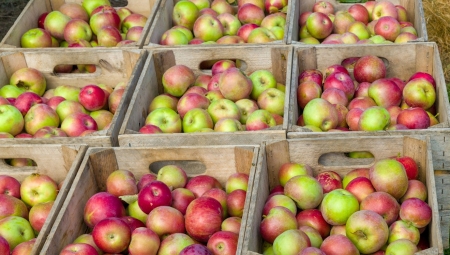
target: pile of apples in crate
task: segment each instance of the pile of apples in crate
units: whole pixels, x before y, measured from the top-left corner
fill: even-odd
[[[343,178],[335,171],[323,171],[313,178],[313,170],[308,165],[296,163],[284,163],[279,170],[278,175],[280,185],[273,188],[263,208],[263,218],[260,225],[261,236],[265,242],[263,254],[288,255],[292,254],[309,255],[325,255],[388,254],[411,254],[429,247],[427,237],[421,235],[433,217],[431,207],[426,203],[427,191],[426,185],[417,179],[418,171],[416,163],[412,158],[405,156],[379,160],[370,168],[361,168],[350,171]]]
[[[163,75],[162,82],[165,93],[155,97],[150,104],[149,113],[140,132],[148,134],[157,133],[166,133],[217,132],[252,131],[264,129],[279,125],[283,122],[285,96],[284,90],[285,86],[277,82],[273,74],[266,70],[258,70],[247,76],[237,67],[235,62],[230,60],[221,60],[212,65],[212,76],[207,74],[196,76],[190,68],[183,65],[176,65],[168,69]]]
[[[179,45],[212,43],[225,44],[248,43],[264,43],[278,40],[282,40],[285,32],[286,18],[286,13],[288,4],[288,0],[239,0],[235,1],[217,0],[184,0],[176,3],[173,10],[172,19],[174,26],[163,34],[159,44],[166,45]],[[231,5],[227,2],[232,2],[237,3],[237,10]]]
[[[124,7],[117,10],[111,6],[109,0],[83,0],[82,5],[75,3],[66,3],[61,6],[59,10],[55,10],[48,13],[42,13],[36,23],[38,28],[33,28],[24,33],[21,38],[21,47],[26,48],[55,47],[90,47],[99,46],[110,47],[121,46],[138,41],[141,36],[144,27],[147,21],[147,17],[137,13],[133,13],[128,9]]]
[[[417,72],[411,76],[407,82],[395,77],[386,78],[386,66],[381,58],[371,55],[345,59],[341,65],[333,65],[328,67],[323,74],[319,69],[304,70],[299,76],[299,84],[297,92],[297,102],[302,112],[298,119],[297,124],[318,132],[325,131],[369,131],[388,130],[425,129],[438,123],[435,104],[436,100],[436,82],[430,74],[422,72]],[[354,81],[349,73],[353,68]]]
[[[33,68],[23,68],[14,72],[10,78],[10,84],[0,87],[0,138],[39,138],[62,137],[75,137],[88,135],[99,130],[108,129],[125,90],[125,86],[119,85],[114,88],[103,84],[87,84],[82,88],[66,85],[61,85],[54,89],[48,89],[45,77],[37,70]]]
[[[36,240],[35,238],[42,228],[58,195],[59,187],[57,183],[49,176],[42,174],[32,174],[27,177],[21,183],[13,177],[6,175],[0,175],[0,254],[6,255],[13,254],[30,254]]]
[[[335,12],[333,5],[325,1],[319,1],[315,3],[311,12],[302,12],[298,20],[300,28],[299,33],[300,41],[309,44],[351,44],[356,43],[360,44],[385,43],[403,43],[417,39],[417,32],[412,23],[408,21],[407,10],[402,5],[395,5],[388,1],[368,1],[363,4],[355,4],[349,7],[347,11],[339,11]]]
[[[84,209],[84,222],[93,232],[79,236],[73,243],[66,246],[60,254],[73,254],[68,251],[85,251],[83,254],[120,253],[126,251],[130,254],[178,254],[182,255],[195,254],[236,254],[240,226],[243,213],[248,183],[248,175],[243,173],[236,173],[229,176],[225,185],[225,190],[216,178],[208,175],[200,175],[188,179],[185,171],[177,165],[166,165],[159,170],[157,175],[151,174],[143,175],[138,182],[133,174],[126,170],[117,170],[111,173],[106,180],[106,191],[94,194],[87,202]],[[124,198],[129,203],[126,209],[120,198]]]

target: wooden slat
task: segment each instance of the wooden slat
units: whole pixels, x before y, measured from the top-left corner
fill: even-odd
[[[285,113],[289,107],[289,100],[291,76],[292,48],[288,46],[275,46],[262,48],[256,47],[235,48],[225,46],[219,51],[212,47],[193,50],[188,48],[172,49],[152,49],[142,70],[142,74],[139,80],[128,110],[124,118],[123,124],[119,132],[119,145],[125,147],[156,146],[171,146],[220,144],[251,145],[259,144],[263,141],[286,139],[285,131],[288,127],[288,120],[287,116],[283,119],[284,124],[269,130],[265,130],[248,132],[244,131],[229,133],[220,132],[215,133],[169,134],[136,134],[143,125],[148,114],[148,107],[153,99],[163,91],[161,79],[165,71],[174,65],[185,65],[191,68],[196,75],[207,73],[211,73],[211,70],[202,70],[199,65],[206,60],[233,59],[239,59],[245,62],[245,73],[249,74],[254,71],[263,69],[273,72],[279,83],[286,84],[287,90],[285,98]]]
[[[70,243],[78,236],[89,231],[83,220],[83,209],[87,201],[93,194],[105,190],[106,179],[111,172],[117,169],[126,169],[131,171],[137,179],[149,172],[149,165],[155,162],[164,161],[199,161],[207,168],[203,174],[208,174],[218,179],[223,186],[227,177],[236,172],[248,172],[251,179],[255,174],[258,160],[259,147],[251,146],[238,147],[234,146],[207,146],[205,147],[175,147],[153,148],[89,148],[69,191],[67,197],[42,249],[39,254],[58,254],[64,246]],[[253,212],[247,207],[244,210],[243,223]],[[191,169],[185,168],[189,177],[200,175],[192,173]],[[250,192],[247,193],[246,204],[250,203]],[[235,160],[241,160],[246,163],[240,164]],[[242,232],[246,228],[242,225]]]
[[[362,165],[354,163],[352,158],[341,157],[342,152],[359,151],[370,151],[374,156],[374,161],[400,155],[406,155],[411,157],[419,164],[419,179],[427,185],[428,193],[428,203],[433,210],[432,221],[428,226],[429,232],[428,238],[432,248],[422,252],[421,254],[442,254],[443,250],[442,240],[446,238],[441,232],[442,222],[438,210],[432,164],[432,158],[429,138],[422,136],[418,139],[406,136],[393,136],[391,137],[359,137],[345,138],[341,137],[335,138],[315,138],[291,139],[284,141],[264,143],[261,150],[257,165],[263,167],[256,174],[253,181],[252,198],[250,208],[254,213],[252,218],[248,218],[242,250],[242,254],[261,253],[262,247],[262,240],[259,230],[262,209],[267,199],[269,190],[278,184],[278,172],[281,165],[285,162],[290,162],[308,164],[313,168],[314,176],[323,171],[328,170],[336,171],[342,176],[355,168],[370,167],[373,163]],[[331,153],[327,158],[332,164],[324,161],[322,156]]]
[[[26,31],[37,27],[37,20],[42,13],[58,10],[65,3],[74,3],[81,4],[83,0],[31,0],[24,9],[0,43],[0,48],[20,48],[20,43],[21,37]],[[129,9],[134,13],[138,13],[147,17],[147,21],[144,27],[143,34],[137,43],[136,41],[134,48],[142,48],[146,37],[148,33],[156,11],[159,1],[157,0],[127,0],[128,3],[125,7]],[[35,49],[23,49],[34,51]],[[52,50],[56,48],[46,48]]]
[[[406,8],[407,13],[408,21],[412,23],[417,32],[418,38],[411,42],[424,42],[428,41],[428,35],[427,33],[423,7],[421,0],[387,0],[397,5],[401,5]],[[301,1],[295,1],[296,3],[291,7],[295,8],[291,12],[293,19],[290,20],[290,24],[289,37],[287,40],[287,44],[305,45],[299,42],[299,32],[300,28],[298,23],[298,19],[301,13],[309,11],[312,11],[313,5],[320,0],[303,0]],[[339,3],[339,1],[335,0],[323,0],[330,3],[331,3],[336,11],[340,11],[347,10],[352,4]],[[322,47],[322,45],[317,45],[318,47]],[[383,0],[375,0],[378,2]]]

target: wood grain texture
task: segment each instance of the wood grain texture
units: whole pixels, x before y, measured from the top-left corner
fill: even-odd
[[[412,23],[417,32],[417,39],[411,42],[428,42],[428,34],[427,34],[425,18],[422,2],[421,0],[387,0],[397,5],[402,5],[407,11],[408,21]],[[292,5],[291,14],[289,33],[287,40],[287,44],[307,45],[299,42],[299,32],[300,28],[298,22],[299,17],[301,13],[306,12],[312,10],[313,6],[319,0],[303,0],[301,1],[295,1],[295,4]],[[336,11],[348,10],[351,4],[346,4],[340,3],[336,0],[324,0],[327,2],[331,3]],[[328,47],[325,45],[317,45],[318,48],[323,46]],[[375,0],[378,2],[383,0]]]
[[[28,158],[34,160],[38,166],[30,167],[14,167],[4,164],[0,164],[0,175],[9,175],[21,182],[28,176],[35,173],[49,176],[57,183],[63,183],[49,214],[37,238],[31,254],[32,255],[38,254],[38,252],[43,245],[63,204],[87,149],[85,145],[72,146],[58,145],[41,145],[38,147],[34,145],[6,145],[0,144],[0,159],[4,159],[13,158]]]
[[[218,179],[224,187],[227,178],[232,174],[238,172],[248,172],[251,179],[255,175],[258,161],[259,146],[200,146],[190,147],[139,148],[89,148],[80,166],[76,176],[58,215],[45,243],[39,254],[58,254],[64,246],[70,243],[78,236],[89,231],[83,220],[84,207],[88,199],[97,192],[104,191],[107,177],[113,170],[122,169],[131,171],[137,179],[150,172],[150,164],[157,162],[172,162],[197,161],[204,165],[206,170],[202,173],[197,173],[186,164],[185,170],[190,177],[202,174],[208,174]],[[243,222],[252,212],[247,205],[244,211]],[[246,205],[250,203],[250,191],[246,198]],[[241,232],[244,232],[245,226],[241,225]],[[243,162],[236,162],[238,160]]]
[[[56,11],[65,3],[76,3],[81,4],[83,0],[31,0],[23,10],[15,22],[11,27],[5,36],[0,42],[0,48],[20,48],[21,44],[20,43],[21,37],[26,31],[37,27],[37,20],[42,13]],[[128,0],[128,5],[123,7],[129,8],[133,13],[137,13],[147,17],[147,21],[144,27],[142,35],[139,40],[130,47],[137,48],[142,48],[148,33],[158,6],[160,0]],[[35,51],[36,49],[21,48],[22,50],[29,51]],[[57,50],[57,48],[47,48],[44,50]],[[129,45],[123,48],[130,48]]]
[[[428,203],[433,210],[432,221],[429,225],[429,233],[428,238],[432,248],[423,252],[434,254],[442,254],[443,248],[441,229],[442,224],[440,220],[432,164],[432,158],[429,138],[422,136],[418,138],[403,136],[393,136],[391,137],[355,137],[351,139],[343,137],[329,138],[317,138],[289,139],[284,141],[268,142],[262,146],[258,163],[258,167],[263,167],[255,176],[253,181],[252,202],[251,209],[254,213],[252,222],[250,216],[247,220],[242,254],[252,254],[250,252],[261,254],[262,240],[259,230],[262,210],[270,189],[279,184],[278,179],[279,167],[285,162],[290,162],[308,164],[313,168],[314,176],[323,171],[333,170],[343,176],[353,169],[363,167],[370,167],[374,162],[363,165],[356,163],[352,159],[340,156],[343,152],[358,151],[369,151],[374,155],[374,159],[378,160],[399,155],[407,155],[413,158],[419,165],[419,179],[427,185],[428,193]],[[321,161],[321,157],[328,153],[332,153],[326,159]]]

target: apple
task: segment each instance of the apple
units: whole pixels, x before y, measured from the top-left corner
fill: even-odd
[[[375,80],[369,87],[368,92],[369,97],[373,99],[377,105],[382,107],[387,108],[391,106],[399,106],[402,100],[402,90],[392,81],[388,79],[383,78]]]
[[[294,214],[288,209],[284,207],[278,206],[271,209],[268,215],[264,217],[260,225],[260,230],[262,238],[269,243],[273,243],[277,236],[288,230],[293,229],[297,229],[298,225]]]
[[[284,187],[287,182],[292,178],[299,175],[307,175],[311,176],[313,175],[313,171],[311,167],[305,164],[295,163],[287,162],[289,163],[284,163],[280,168],[278,174],[278,179],[280,183],[280,185]]]
[[[156,180],[151,182],[147,184],[139,191],[138,196],[138,202],[139,206],[143,212],[147,214],[151,212],[155,208],[159,206],[170,206],[172,203],[172,197],[170,188],[164,183],[160,181]]]
[[[291,229],[284,232],[277,236],[273,243],[273,249],[275,254],[298,254],[306,248],[310,246],[310,241],[308,236],[302,231],[298,229]]]
[[[219,89],[221,93],[225,98],[235,102],[241,99],[248,98],[252,90],[252,80],[247,77],[237,68],[231,68],[226,70],[220,74],[218,83]],[[214,116],[213,119],[214,121]]]
[[[184,248],[184,249],[180,251],[179,255],[196,255],[200,254],[207,255],[213,255],[213,253],[205,246],[201,244],[196,244],[189,245]]]
[[[335,12],[334,6],[329,2],[323,1],[319,1],[313,4],[312,11],[315,12],[320,12],[328,15],[329,14],[334,14]]]
[[[173,96],[178,97],[182,96],[189,87],[194,84],[195,80],[195,76],[193,72],[189,67],[182,65],[175,65],[166,70],[163,75],[162,81],[165,92]]]
[[[392,41],[392,42],[396,40],[397,37],[400,33],[401,27],[399,23],[396,18],[389,16],[382,16],[384,17],[380,17],[374,27],[374,30],[375,34],[383,36],[386,40]]]
[[[434,88],[436,88],[436,84],[435,80],[432,75],[429,74],[424,72],[417,72],[413,74],[408,81],[411,81],[418,78],[423,78],[425,79],[432,84]]]
[[[79,136],[84,132],[88,130],[92,130],[94,131],[98,130],[98,127],[95,121],[90,115],[83,113],[73,113],[65,118],[63,122],[62,120],[61,127],[61,129],[70,137],[75,137]]]
[[[232,232],[226,231],[218,231],[211,236],[207,243],[207,248],[215,254],[235,254],[237,250],[238,242],[238,234]]]
[[[137,27],[145,27],[148,18],[143,15],[138,13],[133,13],[124,18],[124,19],[121,24],[121,27],[119,28],[123,33],[127,34],[132,28]]]
[[[435,102],[436,98],[436,93],[435,89],[432,84],[427,80],[423,78],[417,78],[408,82],[403,89],[403,97],[406,104],[411,107],[420,107],[426,109],[430,108]]]
[[[303,249],[301,253],[299,254],[302,255],[326,255],[325,253],[318,248],[314,247],[308,247],[304,249]]]
[[[346,223],[348,218],[355,212],[359,210],[359,203],[356,197],[346,190],[342,189],[336,189],[324,195],[323,200],[321,204],[320,209],[326,222],[332,225],[342,225]]]
[[[127,216],[128,214],[129,216],[127,217],[133,217],[133,218],[138,220],[143,224],[145,224],[147,219],[148,215],[143,212],[140,208],[138,204],[137,200],[131,203],[130,203],[126,209]],[[122,218],[123,220],[123,217]]]
[[[321,98],[326,100],[332,104],[338,104],[344,106],[344,107],[348,105],[348,99],[344,91],[341,91],[343,90],[331,87],[324,90],[321,96]]]
[[[3,194],[18,198],[20,199],[20,182],[16,179],[15,178],[8,175],[0,175],[0,194]]]
[[[263,109],[259,109],[250,114],[247,119],[246,126],[246,130],[249,131],[261,130],[276,126],[276,122],[274,118],[269,111]]]
[[[168,206],[160,206],[153,209],[148,215],[146,223],[147,228],[151,230],[161,238],[168,235],[175,233],[184,233],[185,231],[184,218],[182,213],[176,209],[172,207]]]
[[[199,197],[192,201],[187,208],[185,219],[185,224],[187,233],[193,238],[198,241],[203,242],[207,242],[213,233],[220,231],[222,220],[222,207],[218,201],[212,198],[208,197]]]
[[[20,133],[22,130],[24,126],[25,122],[20,111],[15,107],[11,105],[0,105],[0,123],[2,123],[0,126],[0,132],[6,132],[14,136]]]
[[[414,34],[409,32],[405,32],[401,31],[401,32],[396,38],[394,42],[395,43],[406,43],[410,41],[416,40],[418,37]]]
[[[211,176],[205,175],[199,175],[189,179],[188,183],[186,184],[185,188],[191,191],[197,198],[202,196],[205,192],[213,188],[217,188],[221,189],[222,187],[218,180]]]
[[[120,29],[120,18],[116,12],[108,11],[104,9],[96,13],[91,13],[91,16],[89,22],[90,28],[92,29],[92,33],[98,36],[101,29],[107,26],[111,26],[117,29]],[[87,39],[88,41],[91,39]]]
[[[322,88],[319,84],[314,81],[302,81],[299,85],[297,91],[297,100],[298,104],[302,109],[306,106],[308,102],[315,98],[320,98],[322,93]]]
[[[93,238],[96,245],[103,251],[107,253],[119,253],[125,250],[128,246],[131,240],[131,231],[128,225],[123,221],[118,218],[112,217],[101,220],[94,227],[92,233]]]
[[[389,230],[388,226],[385,221],[380,215],[375,212],[368,210],[362,210],[356,212],[349,217],[346,224],[346,235],[355,245],[361,253],[368,254],[372,253],[377,251],[383,247],[387,241],[389,236]]]
[[[224,35],[230,35],[232,36],[237,34],[237,32],[241,26],[241,24],[238,18],[235,16],[229,13],[223,13],[219,15],[218,14],[217,18],[221,23],[224,29]]]
[[[387,1],[383,1],[381,2],[377,2],[374,6],[372,12],[372,20],[377,20],[381,18],[381,17],[388,16],[392,17],[396,19],[398,18],[398,15],[397,10],[395,6],[392,2]]]
[[[321,184],[314,178],[310,176],[306,175],[298,175],[288,180],[284,186],[284,194],[294,200],[294,201],[301,210],[312,209],[318,206],[322,200],[323,196],[323,190]]]
[[[131,240],[127,251],[131,254],[156,254],[161,242],[158,236],[151,230],[147,228],[141,227],[132,231],[131,236]]]
[[[259,26],[260,26],[262,22],[265,17],[264,11],[262,9],[255,5],[251,3],[246,3],[239,8],[237,13],[237,17],[242,24],[255,24]]]
[[[228,193],[228,194],[235,190],[240,189],[246,191],[247,191],[248,185],[249,175],[245,173],[234,173],[227,178],[227,181],[225,187],[226,193]]]
[[[408,182],[408,178],[405,169],[402,164],[394,159],[384,159],[378,161],[370,168],[369,173],[370,180],[377,191],[383,191],[388,193],[396,199],[400,198],[406,193]]]
[[[238,234],[240,233],[240,230],[242,219],[241,217],[229,217],[222,221],[221,227],[221,231],[227,231],[232,232]]]
[[[69,44],[74,43],[81,39],[88,41],[90,41],[92,37],[92,31],[88,23],[85,21],[81,19],[73,19],[69,21],[64,29],[64,40],[68,42]]]
[[[61,250],[60,255],[82,254],[90,254],[95,255],[93,254],[98,254],[97,250],[92,246],[88,244],[82,243],[78,243],[74,244],[69,244],[67,245]]]
[[[286,7],[287,9],[288,3],[288,1],[286,0],[265,0],[265,9],[267,13],[276,13],[282,11],[287,12]]]
[[[360,253],[356,247],[352,242],[350,239],[343,235],[337,234],[339,235],[331,235],[324,239],[322,244],[320,248],[325,254],[330,255],[339,255],[343,254],[350,255],[356,255],[360,254]]]
[[[423,201],[426,201],[427,197],[427,189],[425,185],[425,184],[418,180],[414,180],[414,179],[408,181],[408,188],[404,196],[399,200],[401,203],[410,198],[417,198]]]
[[[214,188],[210,189],[204,193],[203,193],[202,197],[210,197],[215,199],[221,204],[222,208],[222,218],[224,219],[228,217],[228,208],[227,193],[223,190],[219,188]],[[233,202],[236,203],[232,205],[234,210],[236,210],[235,206],[239,206],[240,200],[245,201],[245,194],[244,196],[244,200],[243,200],[238,196],[233,199],[229,202]]]
[[[253,85],[253,89],[251,91],[251,98],[255,100],[257,100],[261,93],[267,89],[272,88],[276,88],[277,84],[277,82],[274,76],[270,71],[266,70],[258,70],[254,72],[249,76],[249,77]]]
[[[48,14],[48,12],[43,12],[45,13],[40,14],[38,20],[38,28],[44,29],[44,23],[45,19]]]
[[[157,180],[162,182],[166,184],[170,189],[182,188],[186,185],[187,181],[187,176],[185,170],[180,167],[176,165],[167,165],[159,169],[157,176]]]
[[[299,228],[298,229],[305,233],[308,237],[311,244],[311,247],[314,247],[319,248],[321,245],[323,241],[323,239],[318,231],[312,227],[308,226],[299,226]]]
[[[65,100],[61,102],[60,102],[56,108],[55,110],[61,122],[63,122],[67,116],[68,116],[74,113],[83,113],[87,114],[88,112],[83,106],[83,105],[76,101],[69,100]]]
[[[371,83],[378,79],[385,78],[386,74],[386,67],[384,63],[381,59],[376,56],[370,55],[361,57],[355,64],[354,71],[354,77],[356,81],[360,83],[363,82],[369,82]]]
[[[423,201],[418,198],[409,198],[404,201],[400,206],[400,210],[399,214],[400,218],[409,224],[417,228],[422,228],[426,226],[431,222],[432,216],[432,212],[431,208],[427,203]]]
[[[105,26],[101,28],[97,34],[98,41],[98,45],[100,46],[107,47],[115,47],[123,39],[119,31],[116,27],[110,26]]]
[[[106,192],[99,192],[90,197],[86,203],[84,209],[84,221],[89,228],[93,228],[97,223],[104,219],[113,217],[119,218],[125,216],[126,214],[124,206],[122,205],[122,201],[117,197],[113,195]]]
[[[260,108],[268,111],[271,113],[277,114],[283,117],[284,113],[284,105],[285,93],[275,88],[269,88],[265,90],[259,95],[257,103]]]
[[[195,81],[194,86],[198,86],[203,88],[206,89],[207,89],[207,85],[212,77],[211,75],[203,74],[199,75],[198,75]]]
[[[414,243],[407,239],[400,239],[391,243],[386,247],[385,254],[394,254],[398,251],[402,251],[404,255],[405,254],[415,254],[418,250],[417,246]]]
[[[102,252],[97,246],[95,243],[91,234],[82,234],[76,238],[73,242],[74,244],[81,243],[88,244],[93,247],[94,247],[98,254],[101,255],[102,253]]]
[[[24,33],[21,37],[20,42],[21,47],[24,48],[34,48],[51,47],[52,45],[52,38],[50,34],[47,30],[45,30],[42,28],[32,28]]]
[[[396,199],[392,196],[385,192],[373,192],[367,196],[361,201],[360,208],[362,210],[370,210],[375,212],[381,215],[389,226],[395,221],[397,220],[400,208],[400,206]]]
[[[233,15],[235,14],[234,11],[233,7],[225,0],[213,0],[211,3],[211,9],[215,11],[218,14],[229,13]]]
[[[131,171],[127,170],[116,170],[109,174],[106,180],[106,191],[111,194],[118,197],[127,195],[131,195],[138,194],[138,189],[136,184],[136,180],[134,175]]]
[[[370,194],[376,191],[369,179],[361,176],[362,177],[357,177],[350,181],[347,185],[345,189],[351,193],[357,198],[360,203]]]
[[[238,30],[236,34],[240,37],[244,39],[244,42],[248,42],[248,38],[251,32],[255,29],[259,27],[258,25],[250,23],[249,23],[241,26]]]
[[[10,250],[14,250],[15,247],[21,243],[28,241],[36,237],[35,236],[34,232],[29,222],[25,219],[21,217],[17,216],[9,216],[0,220],[0,235],[9,243]]]
[[[270,30],[266,28],[262,27],[258,27],[258,28],[253,29],[250,33],[247,38],[247,43],[268,43],[277,40],[277,38],[274,33]]]
[[[129,29],[126,34],[126,40],[137,41],[138,41],[141,36],[143,32],[143,27],[139,26],[136,26]]]
[[[80,4],[74,3],[65,3],[59,7],[59,9],[60,12],[66,15],[72,19],[79,19],[83,20],[87,22],[89,21],[89,15],[86,11]]]
[[[163,33],[160,42],[161,45],[186,45],[190,42],[189,41],[185,34],[181,31],[177,29],[170,29]]]
[[[248,99],[241,99],[235,102],[240,111],[240,120],[241,124],[246,124],[248,117],[255,111],[259,109],[258,105],[257,104],[254,100]]]
[[[193,30],[195,37],[201,39],[206,42],[209,41],[216,41],[224,35],[224,29],[221,23],[217,18],[212,16],[208,14],[205,14],[199,17],[198,17],[194,24],[193,29]]]
[[[327,131],[336,127],[338,123],[338,114],[335,108],[332,104],[325,100],[320,98],[316,98],[308,102],[304,108],[303,113],[303,118],[306,125],[311,125],[319,128],[323,131]]]
[[[214,101],[212,101],[207,110],[211,117],[211,118],[215,124],[216,123],[221,119],[228,118],[232,118],[238,120],[240,119],[240,111],[237,105],[232,101],[228,99],[219,99]]]
[[[97,110],[99,111],[94,111],[90,113],[90,116],[94,119],[97,124],[98,130],[101,130],[108,129],[108,126],[110,126],[112,122],[114,115],[110,111],[104,110]]]
[[[147,117],[145,121],[145,125],[149,124],[154,125],[158,127],[165,133],[181,133],[182,129],[182,122],[180,117],[178,113],[177,113],[173,110],[169,108],[164,107],[162,108],[158,108],[152,111]]]
[[[199,9],[193,2],[189,1],[181,1],[179,2],[178,2],[174,5],[172,17],[172,21],[174,25],[180,25],[185,27],[189,29],[193,29],[194,23],[199,16]]]
[[[245,205],[246,191],[239,189],[233,191],[228,194],[226,199],[227,209],[228,214],[232,217],[242,217],[243,215],[244,207]]]
[[[306,23],[306,27],[308,31],[314,38],[319,39],[323,39],[330,35],[333,29],[333,24],[329,17],[325,14],[318,12],[314,12],[308,16]]]
[[[409,240],[415,244],[417,245],[420,239],[420,234],[419,229],[415,227],[402,220],[398,220],[393,223],[389,226],[389,234],[388,243],[391,243],[397,240],[401,239],[405,239]]]
[[[296,219],[299,227],[302,226],[308,226],[312,227],[318,231],[322,237],[323,238],[327,237],[330,233],[330,229],[331,229],[330,225],[326,222],[322,215],[321,211],[317,209],[309,209],[300,212],[296,215]]]
[[[412,129],[424,129],[428,128],[431,124],[430,119],[426,111],[423,109],[419,107],[411,107],[413,108],[409,108],[405,109],[398,114],[397,119],[397,123],[405,125],[407,128]]]
[[[396,159],[395,160],[399,161],[404,167],[409,180],[417,179],[419,173],[417,164],[414,159],[408,156],[398,156],[394,158]]]
[[[390,116],[388,111],[384,108],[380,106],[374,106],[368,108],[362,112],[359,119],[358,126],[358,130],[365,131],[374,131],[383,130],[389,126],[390,122]]]
[[[40,96],[43,95],[46,89],[46,80],[43,74],[39,70],[32,68],[25,68],[27,67],[16,70],[11,76],[10,79],[10,84],[16,86],[22,90],[27,91],[33,92]],[[6,98],[3,94],[2,96]]]
[[[44,23],[44,28],[49,32],[51,36],[55,37],[57,39],[63,40],[64,38],[64,29],[65,27],[71,19],[70,17],[60,12],[61,11],[56,11],[51,11],[46,17]]]
[[[335,17],[335,19],[333,23],[333,32],[337,34],[343,34],[348,31],[347,30],[348,26],[355,21],[355,18],[347,11],[339,11],[341,12],[336,12]]]
[[[293,214],[297,214],[297,207],[294,201],[289,197],[285,195],[284,196],[284,192],[279,194],[272,194],[267,200],[263,208],[262,214],[264,216],[268,215],[271,209],[277,206],[281,206],[286,208],[290,210]]]
[[[190,110],[196,108],[200,109],[204,109],[206,110],[210,104],[210,101],[203,95],[198,94],[194,93],[190,93],[183,95],[179,100],[177,104],[177,111],[181,118],[184,118],[185,114]]]
[[[369,13],[367,9],[363,5],[359,4],[354,4],[349,7],[348,11],[355,19],[356,20],[362,22],[367,25],[369,21]]]
[[[60,85],[54,89],[54,96],[60,96],[66,99],[67,100],[77,101],[78,103],[78,97],[81,89],[77,87],[68,85]]]
[[[359,108],[363,110],[365,110],[370,107],[374,106],[378,106],[372,98],[365,96],[361,96],[363,97],[355,97],[350,101],[348,105],[348,109],[351,110],[354,108]],[[389,109],[388,110],[389,112]]]
[[[169,94],[162,94],[157,96],[151,101],[151,102],[148,109],[148,112],[152,112],[154,110],[158,108],[166,107],[171,109],[175,111],[177,110],[178,98],[175,97]]]
[[[183,131],[183,132],[187,133],[196,132],[204,128],[210,128],[212,129],[214,125],[211,117],[207,111],[203,109],[198,108],[194,108],[194,109],[189,110],[185,115],[182,121]]]
[[[4,194],[0,194],[0,202],[2,206],[0,210],[0,219],[5,218],[9,216],[18,216],[27,219],[29,214],[28,209],[24,202],[18,198],[8,195]]]
[[[186,247],[195,243],[196,243],[196,241],[188,235],[183,233],[176,233],[170,235],[163,239],[160,245],[160,247],[158,251],[158,254],[178,254]]]
[[[282,13],[274,13],[276,14],[271,14],[265,17],[261,23],[261,27],[263,27],[267,28],[272,31],[278,40],[282,40],[284,36],[285,32],[286,16]]]
[[[317,181],[319,182],[322,187],[323,191],[323,194],[328,193],[333,190],[336,189],[342,189],[342,180],[338,173],[337,173],[333,171],[326,171],[319,173],[316,177]]]

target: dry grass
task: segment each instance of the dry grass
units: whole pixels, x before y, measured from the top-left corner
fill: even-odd
[[[450,81],[450,1],[446,0],[423,0],[423,4],[425,13],[425,18],[427,27],[428,37],[429,41],[433,41],[437,43],[439,47],[441,59],[444,71],[444,74],[446,81]]]

